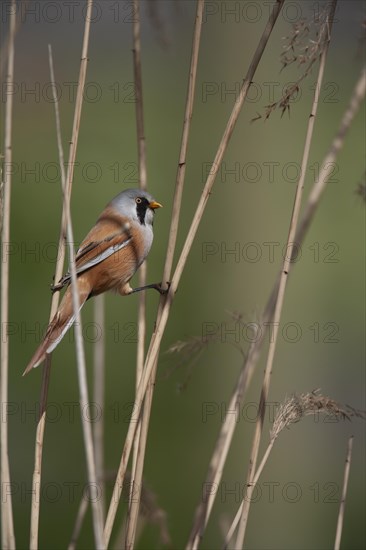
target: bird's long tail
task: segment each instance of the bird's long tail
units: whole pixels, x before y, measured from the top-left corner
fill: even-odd
[[[44,360],[47,354],[51,353],[55,349],[74,322],[75,318],[73,310],[72,291],[71,286],[69,286],[65,294],[58,310],[48,327],[42,342],[34,354],[23,374],[23,376],[41,364]],[[90,293],[90,289],[85,280],[81,276],[78,280],[79,296],[79,305],[81,310]]]

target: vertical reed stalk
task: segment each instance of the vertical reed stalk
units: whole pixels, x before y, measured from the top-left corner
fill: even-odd
[[[170,276],[176,241],[184,182],[190,125],[192,117],[198,62],[198,58],[201,34],[204,0],[198,0],[197,5],[189,74],[185,113],[184,118],[181,146],[177,172],[175,193],[173,204],[171,224],[169,234],[169,239],[163,277],[163,284]],[[138,463],[140,467],[139,478],[134,488],[134,497],[137,511],[141,496],[143,463],[146,450],[146,443],[150,418],[157,364],[156,360],[151,376],[151,380],[146,393],[141,420],[141,434],[139,438],[139,455],[141,458]],[[129,537],[128,523],[127,529],[126,548],[133,548],[134,538]],[[133,531],[136,532],[138,516],[135,513]],[[158,318],[159,318],[164,297],[159,303],[159,309]]]
[[[284,0],[277,0],[272,10],[267,24],[258,45],[255,53],[225,129],[214,160],[213,169],[208,176],[182,251],[163,306],[160,319],[157,323],[156,330],[151,342],[145,363],[145,367],[134,404],[134,410],[138,416],[141,410],[141,405],[148,385],[157,360],[161,341],[165,330],[174,296],[206,206],[218,171],[230,140],[233,131],[254,75],[283,4]],[[130,423],[123,450],[105,526],[105,540],[107,544],[109,540],[113,526],[121,494],[123,482],[136,430],[136,424],[134,420]]]
[[[35,550],[38,546],[38,541],[41,485],[42,462],[46,414],[47,398],[50,379],[50,372],[52,355],[47,355],[42,372],[42,378],[40,400],[40,412],[36,430],[35,449],[35,458],[32,485],[31,519],[30,530],[30,548]],[[57,281],[61,278],[65,257],[65,251],[66,219],[63,212],[62,218],[54,280]],[[48,47],[50,74],[50,78],[53,88],[53,99],[55,104],[56,122],[56,132],[58,141],[61,134],[59,111],[55,89],[55,80],[52,53],[50,44]],[[51,321],[57,311],[59,300],[59,290],[52,295],[49,321]],[[64,187],[66,178],[62,147],[58,144],[59,151],[61,178],[61,182],[64,193],[65,191]]]
[[[74,241],[70,215],[70,201],[80,122],[87,65],[87,58],[93,1],[87,0],[87,4],[82,51],[71,141],[70,144],[68,170],[65,177],[63,157],[63,152],[59,118],[58,101],[56,92],[51,51],[49,52],[53,86],[56,120],[56,129],[63,188],[64,192],[63,211],[63,222],[65,219],[67,236],[69,243],[70,268],[72,283],[72,292],[75,315],[75,329],[78,373],[79,379],[81,416],[87,461],[88,478],[92,502],[93,524],[96,547],[99,549],[104,547],[103,541],[101,504],[96,497],[97,482],[91,426],[84,413],[88,403],[88,395],[85,368],[85,361],[80,320],[79,299],[76,282],[76,275],[73,245]],[[38,477],[38,498],[34,492],[32,500],[30,546],[33,550],[38,547],[39,509],[40,503],[39,496],[44,433],[45,415],[44,411],[47,398],[50,358],[47,358],[42,387],[42,413],[37,429],[37,436],[41,438],[36,440],[36,457],[33,484]]]
[[[252,494],[254,489],[252,483],[256,467],[264,420],[266,407],[270,384],[278,335],[291,261],[295,245],[296,232],[299,218],[303,192],[314,128],[318,107],[329,46],[334,16],[337,0],[333,0],[327,18],[327,29],[328,37],[320,58],[319,69],[314,93],[314,97],[309,119],[300,171],[300,176],[297,186],[292,214],[290,223],[285,256],[281,272],[278,292],[273,314],[273,335],[270,341],[259,405],[259,410],[249,462],[247,477],[247,497],[244,502],[243,508],[238,530],[235,547],[239,549],[243,547]]]
[[[93,350],[94,354],[93,369],[93,400],[96,405],[100,415],[94,423],[93,430],[96,474],[100,491],[103,522],[104,524],[105,508],[105,482],[104,459],[104,424],[105,402],[105,322],[104,307],[105,301],[103,295],[99,295],[94,298],[94,321],[100,336],[94,344]]]
[[[366,91],[366,71],[364,66],[352,94],[349,104],[342,117],[339,128],[321,165],[318,178],[314,183],[307,201],[304,214],[296,235],[295,241],[298,246],[302,246],[308,229],[313,220],[321,198],[329,180],[332,168],[337,159],[338,155],[344,144],[347,133],[365,97]],[[210,462],[205,482],[206,485],[216,487],[220,484],[227,457],[237,423],[234,415],[228,413],[224,418]],[[247,356],[244,362],[227,409],[229,411],[238,410],[245,396],[259,358],[264,339],[265,332],[263,329],[260,336],[251,345]],[[207,525],[217,492],[212,490],[207,498],[199,503],[196,511],[194,524],[189,539],[188,548],[197,547]],[[278,293],[279,276],[275,283],[261,318],[260,326],[265,327],[270,323],[273,317],[274,304]]]
[[[92,512],[95,544],[98,549],[104,548],[103,535],[103,522],[101,502],[98,498],[98,480],[96,471],[93,439],[91,425],[85,414],[89,402],[84,351],[82,333],[76,269],[75,264],[74,241],[70,210],[70,192],[72,187],[73,175],[79,132],[86,75],[90,28],[93,0],[88,0],[87,5],[81,63],[76,99],[72,135],[70,145],[68,169],[64,186],[65,191],[64,196],[64,209],[67,221],[67,234],[70,266],[72,297],[75,316],[75,337],[80,398],[80,403],[82,426],[87,465],[87,471]],[[61,136],[58,135],[59,152],[62,150]]]
[[[16,19],[16,2],[12,0],[10,13],[7,70],[5,84],[5,140],[3,200],[2,243],[1,284],[1,322],[3,327],[8,326],[9,312],[9,256],[6,257],[7,251],[10,241],[11,195],[12,179],[11,175],[12,151],[12,128],[13,106],[14,66]],[[1,453],[0,457],[1,463],[1,492],[4,497],[1,502],[2,549],[15,549],[15,539],[13,519],[8,443],[8,419],[6,415],[1,422]],[[9,338],[1,338],[1,400],[2,410],[7,410],[8,400]]]
[[[133,60],[136,101],[136,126],[139,176],[139,185],[142,190],[147,190],[147,171],[146,144],[144,122],[141,51],[141,37],[140,4],[139,0],[133,0],[134,17],[133,22]],[[141,434],[142,420],[144,416],[145,407],[138,421],[138,425],[135,437],[131,473],[129,505],[126,526],[126,548],[133,548],[139,512],[143,469],[145,452],[145,448],[141,447]],[[141,378],[144,364],[146,332],[146,295],[143,291],[139,296],[138,319],[138,335],[136,365],[136,392]],[[147,274],[147,262],[145,261],[139,269],[139,287],[146,286]]]
[[[352,457],[353,443],[353,436],[351,436],[348,441],[347,455],[346,457],[344,473],[344,479],[343,483],[342,494],[339,511],[337,522],[336,536],[335,541],[334,550],[340,550],[340,546],[342,534],[344,518],[347,493],[351,462]]]

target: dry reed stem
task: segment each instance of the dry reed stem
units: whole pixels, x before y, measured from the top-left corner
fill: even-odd
[[[164,285],[165,281],[169,279],[176,242],[184,181],[190,124],[192,117],[198,61],[204,4],[204,0],[198,0],[197,4],[195,22],[192,43],[192,48],[188,84],[186,103],[181,144],[176,181],[175,195],[173,201],[173,205],[171,223],[167,253],[162,280]],[[130,535],[131,530],[130,526],[132,523],[133,535],[136,531],[139,505],[141,497],[143,467],[146,450],[146,444],[148,432],[157,366],[156,360],[151,373],[151,381],[148,387],[144,401],[143,409],[139,426],[141,425],[141,433],[138,428],[135,440],[139,442],[138,476],[132,476],[133,484],[131,488],[136,503],[132,503],[131,510],[131,517],[134,509],[134,514],[133,519],[128,518],[127,527],[126,548],[132,548],[135,540]],[[159,303],[158,319],[159,320],[163,299]]]
[[[145,524],[154,525],[159,529],[159,539],[158,547],[163,546],[170,548],[172,548],[171,536],[168,527],[168,515],[166,511],[158,505],[157,496],[142,480],[139,521],[136,534],[136,538],[141,534],[144,528]],[[113,546],[114,549],[119,550],[125,548],[126,532],[126,522],[122,521],[114,539]],[[130,484],[130,472],[126,472],[126,484]],[[128,488],[126,486],[126,491],[123,492],[128,496],[129,492]]]
[[[68,219],[67,228],[67,235],[68,241],[72,296],[75,319],[75,338],[79,387],[79,397],[85,450],[87,465],[87,474],[90,491],[90,498],[92,507],[93,519],[93,525],[96,548],[104,548],[102,527],[103,522],[101,506],[101,502],[98,497],[98,481],[96,471],[92,430],[91,425],[84,412],[87,408],[89,403],[86,373],[86,365],[82,334],[80,309],[75,262],[75,253],[73,247],[74,240],[69,209],[70,205],[65,204]],[[76,136],[72,143],[78,144]]]
[[[350,102],[342,117],[339,128],[321,165],[318,178],[312,188],[306,205],[304,214],[296,235],[295,241],[300,247],[306,236],[307,231],[312,222],[322,195],[327,185],[333,164],[343,146],[348,131],[365,97],[366,91],[366,70],[363,68],[351,96]],[[225,463],[237,423],[234,415],[228,413],[225,417],[211,458],[205,483],[209,485],[218,486],[221,480]],[[251,344],[248,354],[244,362],[227,409],[228,411],[237,410],[245,396],[256,367],[264,340],[265,331],[262,331],[260,337]],[[215,498],[216,493],[212,491],[205,502],[200,502],[196,510],[195,519],[189,541],[189,546],[193,539],[202,537],[204,528],[207,524]],[[266,327],[273,317],[273,309],[278,290],[278,283],[278,276],[266,305],[260,322],[261,326]]]
[[[14,29],[14,35],[10,31],[6,38],[2,47],[0,58],[0,80],[2,80],[3,75],[9,56],[9,48],[10,42],[16,35],[22,23],[22,15],[21,10],[16,10],[16,19]],[[3,23],[9,12],[5,11],[4,10]],[[23,4],[24,6],[29,3],[29,0],[23,0]],[[13,12],[10,10],[10,14]]]
[[[127,517],[125,539],[125,548],[130,549],[134,547],[137,525],[139,516],[141,495],[143,476],[143,471],[146,448],[147,436],[150,414],[150,403],[148,399],[149,392],[147,392],[139,422],[138,430],[136,433],[135,442],[137,449],[134,477],[131,476],[129,508]]]
[[[5,84],[5,96],[6,100],[5,111],[4,167],[3,204],[2,235],[2,242],[3,252],[1,266],[1,320],[2,326],[7,326],[9,315],[9,256],[5,258],[6,248],[10,242],[11,194],[12,180],[10,167],[12,162],[12,127],[13,105],[14,61],[14,47],[16,27],[16,2],[12,0],[9,27],[9,33],[7,65],[7,70]],[[15,540],[11,493],[4,490],[6,497],[1,499],[2,549],[15,549]],[[1,488],[11,487],[8,444],[8,419],[6,414],[1,423]],[[1,403],[6,409],[8,402],[9,338],[1,338]]]
[[[256,471],[251,484],[254,489],[258,481],[267,462],[275,442],[280,433],[294,423],[298,423],[304,417],[310,415],[314,416],[322,413],[334,419],[341,420],[351,420],[353,416],[364,418],[364,411],[359,411],[347,406],[345,407],[334,400],[320,394],[319,390],[312,391],[314,392],[292,396],[281,403],[277,411],[270,433],[270,442],[263,456],[260,464]],[[244,505],[244,498],[240,505],[236,515],[225,538],[224,548],[227,548],[238,524]]]
[[[136,99],[136,107],[135,111],[136,117],[137,150],[138,154],[138,163],[139,187],[143,190],[147,190],[147,168],[146,145],[144,122],[143,99],[142,76],[141,49],[141,41],[140,34],[141,30],[140,19],[140,4],[139,0],[133,0],[133,10],[134,14],[133,21],[133,57],[134,79]],[[138,337],[136,367],[136,391],[140,379],[144,363],[145,351],[146,327],[146,293],[142,292],[139,296],[138,319]],[[146,285],[147,273],[147,261],[145,261],[139,269],[139,286],[142,287]],[[134,465],[137,457],[138,445],[139,437],[137,437],[137,443],[134,450]],[[131,478],[134,479],[134,474]]]
[[[225,153],[250,85],[284,1],[285,0],[277,0],[270,15],[269,20],[263,33],[256,50],[239,94],[236,100],[221,140],[213,164],[214,168],[208,176],[184,245],[167,294],[165,299],[160,318],[151,342],[145,363],[145,367],[134,404],[134,410],[139,416],[143,399],[158,357],[161,342],[166,326],[174,295],[176,291],[190,251],[206,206],[218,171]],[[123,482],[136,428],[135,417],[129,426],[108,513],[105,528],[105,540],[107,544],[109,540],[121,494]]]
[[[30,548],[34,549],[38,547],[38,536],[39,524],[41,484],[42,462],[47,400],[50,377],[50,372],[52,357],[52,353],[46,356],[46,358],[42,371],[42,376],[40,400],[40,412],[36,430],[35,447],[35,458],[32,482],[31,523],[30,530]],[[56,281],[60,279],[62,275],[66,251],[65,243],[66,227],[66,217],[63,210],[62,216],[57,258],[54,279]],[[48,49],[49,56],[50,78],[53,88],[53,99],[55,107],[56,133],[59,142],[61,134],[59,108],[55,91],[55,80],[51,45]],[[58,142],[59,159],[61,175],[61,181],[63,192],[66,179],[65,169],[62,145]],[[59,291],[55,291],[52,295],[49,319],[51,321],[57,311],[59,300]]]
[[[38,547],[38,537],[40,508],[41,480],[43,448],[48,390],[49,386],[52,355],[47,355],[42,372],[42,376],[40,400],[40,412],[36,430],[35,447],[35,458],[32,482],[31,521],[30,528],[30,548],[34,549]],[[64,213],[62,217],[57,259],[56,263],[54,281],[61,279],[66,250],[65,245],[66,219]],[[55,106],[57,140],[61,134],[58,102],[55,100],[55,82],[53,62],[51,46],[49,44],[48,49],[50,73],[50,81],[53,87],[53,98]],[[57,311],[59,300],[59,290],[52,294],[49,322],[51,321]],[[61,176],[61,180],[63,191],[66,178],[65,171],[62,146],[58,145],[59,151]]]
[[[185,111],[179,159],[176,177],[175,193],[174,194],[168,245],[163,274],[162,284],[165,285],[166,281],[169,281],[171,275],[174,255],[176,244],[184,185],[186,168],[186,163],[191,121],[193,113],[193,109],[195,92],[197,71],[201,36],[203,11],[205,0],[198,0],[197,4],[195,24],[192,43],[192,47]]]
[[[139,0],[133,0],[133,9],[134,13],[133,22],[133,59],[134,79],[136,99],[136,110],[135,108],[136,120],[137,148],[138,158],[139,187],[143,190],[147,190],[147,168],[146,145],[144,122],[143,99],[142,76],[141,49],[141,41],[140,34],[141,30],[140,17],[140,4]],[[145,356],[146,324],[146,293],[142,292],[139,296],[138,315],[138,336],[136,366],[136,392],[139,383],[143,368]],[[139,441],[141,425],[139,420],[134,449],[132,472],[132,476],[131,495],[133,492],[133,486],[139,445]],[[146,285],[147,275],[147,261],[145,261],[139,269],[139,286],[142,287]]]
[[[366,86],[366,67],[364,66],[361,71],[360,76],[357,82],[351,97],[350,102],[342,118],[340,126],[328,152],[322,163],[318,177],[315,181],[308,198],[303,218],[296,237],[296,243],[303,239],[305,235],[319,203],[321,197],[328,181],[329,173],[332,169],[333,164],[344,143],[346,135],[353,120],[362,102],[365,98]]]
[[[230,527],[225,537],[223,548],[225,550],[228,548],[236,530],[243,512],[244,504],[244,500],[242,500]],[[253,491],[259,478],[268,459],[274,445],[275,439],[272,439],[269,444],[264,454],[261,462],[258,468],[255,476],[252,482],[253,487]]]
[[[104,548],[103,537],[103,522],[101,501],[98,497],[98,482],[96,470],[93,440],[91,424],[83,413],[89,404],[84,347],[83,343],[79,300],[75,262],[74,241],[70,210],[70,192],[73,180],[73,174],[77,148],[86,75],[90,28],[93,0],[88,0],[85,21],[83,44],[78,85],[76,97],[72,135],[70,144],[68,170],[64,187],[66,191],[64,195],[64,211],[66,212],[68,245],[70,268],[72,296],[75,319],[75,338],[79,387],[79,395],[83,435],[87,466],[87,470],[93,519],[93,528],[96,548],[100,549]],[[61,138],[58,143],[61,144]]]
[[[136,100],[136,122],[138,149],[139,180],[141,189],[146,190],[147,186],[147,172],[146,149],[146,143],[144,127],[143,97],[142,78],[141,49],[141,39],[140,34],[141,30],[140,19],[140,4],[139,0],[133,0],[133,11],[134,15],[133,20],[133,57],[134,77]]]
[[[163,282],[170,276],[171,265],[173,256],[177,233],[182,192],[184,181],[189,130],[192,116],[194,95],[198,61],[198,56],[202,23],[202,17],[204,4],[204,0],[197,1],[197,9],[193,39],[190,70],[188,82],[188,87],[181,150],[178,167],[177,177],[176,192],[173,203],[172,224],[169,234],[169,240],[166,265],[169,269],[167,275],[167,267],[164,268]],[[141,434],[138,430],[135,438],[139,443],[139,447],[138,476],[133,476],[133,483],[131,487],[134,498],[131,509],[131,517],[133,511],[135,512],[133,518],[128,518],[127,527],[126,548],[132,548],[134,541],[130,534],[132,525],[135,534],[137,525],[139,504],[141,496],[143,467],[149,423],[150,418],[157,362],[156,361],[151,377],[152,383],[149,384],[144,403],[141,424]]]
[[[78,138],[87,64],[87,57],[92,7],[92,0],[88,0],[84,32],[81,61],[73,124],[72,137],[70,144],[68,172],[65,179],[62,142],[60,130],[59,113],[55,90],[52,57],[50,49],[50,67],[52,67],[54,102],[55,102],[56,128],[60,164],[64,194],[63,209],[63,220],[67,220],[66,228],[69,243],[70,269],[72,284],[72,293],[75,316],[75,329],[81,412],[85,448],[87,460],[88,480],[91,488],[97,489],[97,483],[91,426],[83,414],[88,402],[88,394],[85,370],[85,360],[80,320],[79,301],[76,282],[76,275],[73,245],[74,241],[70,215],[70,199]],[[94,497],[92,501],[93,523],[96,547],[103,548],[103,543],[101,503]],[[37,548],[38,540],[39,504],[32,499],[31,535],[30,548]],[[41,435],[41,441],[36,443],[36,458],[35,474],[40,476],[40,467],[42,458],[45,414],[43,412],[37,430],[37,435]],[[42,401],[46,403],[48,384],[42,384],[46,391],[42,393]],[[49,359],[47,359],[44,375],[44,381],[47,376],[47,368],[49,368]],[[36,467],[39,467],[38,473]]]
[[[348,441],[348,446],[344,472],[344,479],[343,483],[342,494],[338,516],[337,523],[336,535],[335,539],[334,550],[339,550],[341,541],[342,532],[344,519],[346,498],[347,494],[348,485],[350,470],[352,456],[353,442],[353,436],[351,436]]]
[[[259,412],[256,423],[247,476],[248,488],[248,496],[245,500],[236,538],[236,549],[243,547],[253,488],[251,484],[256,467],[264,420],[267,400],[268,396],[280,324],[291,261],[295,244],[296,230],[299,218],[303,192],[314,128],[322,86],[333,21],[337,0],[333,0],[325,24],[328,28],[328,39],[321,54],[318,75],[315,87],[313,103],[310,114],[305,141],[299,179],[296,192],[287,241],[286,250],[280,277],[279,288],[275,305],[273,319],[273,335],[270,341],[259,405]]]
[[[101,413],[100,417],[93,424],[93,431],[96,473],[100,490],[102,513],[104,524],[105,510],[104,454],[104,418],[105,396],[105,325],[104,305],[105,303],[104,295],[99,295],[94,298],[94,321],[97,327],[100,327],[100,336],[94,345],[93,350],[93,399]]]
[[[146,143],[144,125],[143,96],[142,79],[140,5],[139,0],[133,0],[134,17],[133,22],[133,60],[136,101],[136,124],[138,159],[140,189],[147,190],[147,172]],[[139,419],[134,444],[132,464],[129,503],[125,534],[126,538],[125,543],[126,548],[132,548],[134,544],[139,513],[141,488],[145,451],[141,441],[142,424],[144,416],[144,409]],[[138,316],[138,335],[136,365],[136,393],[140,381],[144,365],[146,332],[146,293],[142,292],[139,297]],[[144,262],[139,271],[139,287],[146,286],[147,274],[147,262]]]

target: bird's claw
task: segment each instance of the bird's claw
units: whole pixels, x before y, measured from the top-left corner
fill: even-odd
[[[167,288],[165,289],[162,288],[162,284],[164,284],[161,282],[156,285],[156,290],[163,296],[167,294],[171,285],[171,284],[169,281],[165,283],[167,286]]]
[[[51,292],[53,293],[57,291],[62,289],[63,285],[60,283],[56,284],[54,284],[50,285]]]

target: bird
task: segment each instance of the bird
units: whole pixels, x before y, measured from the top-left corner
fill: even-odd
[[[139,189],[126,189],[120,193],[108,203],[93,227],[82,242],[76,253],[75,262],[80,310],[89,298],[111,290],[115,291],[124,296],[150,288],[156,289],[161,295],[167,292],[163,289],[161,283],[152,284],[132,289],[129,283],[132,277],[144,261],[149,253],[153,240],[153,224],[155,210],[163,206],[147,192]],[[54,292],[66,287],[66,291],[56,313],[47,328],[43,340],[35,352],[24,372],[23,376],[41,364],[50,353],[55,349],[75,320],[72,295],[72,286],[71,275],[68,271],[51,289]]]

